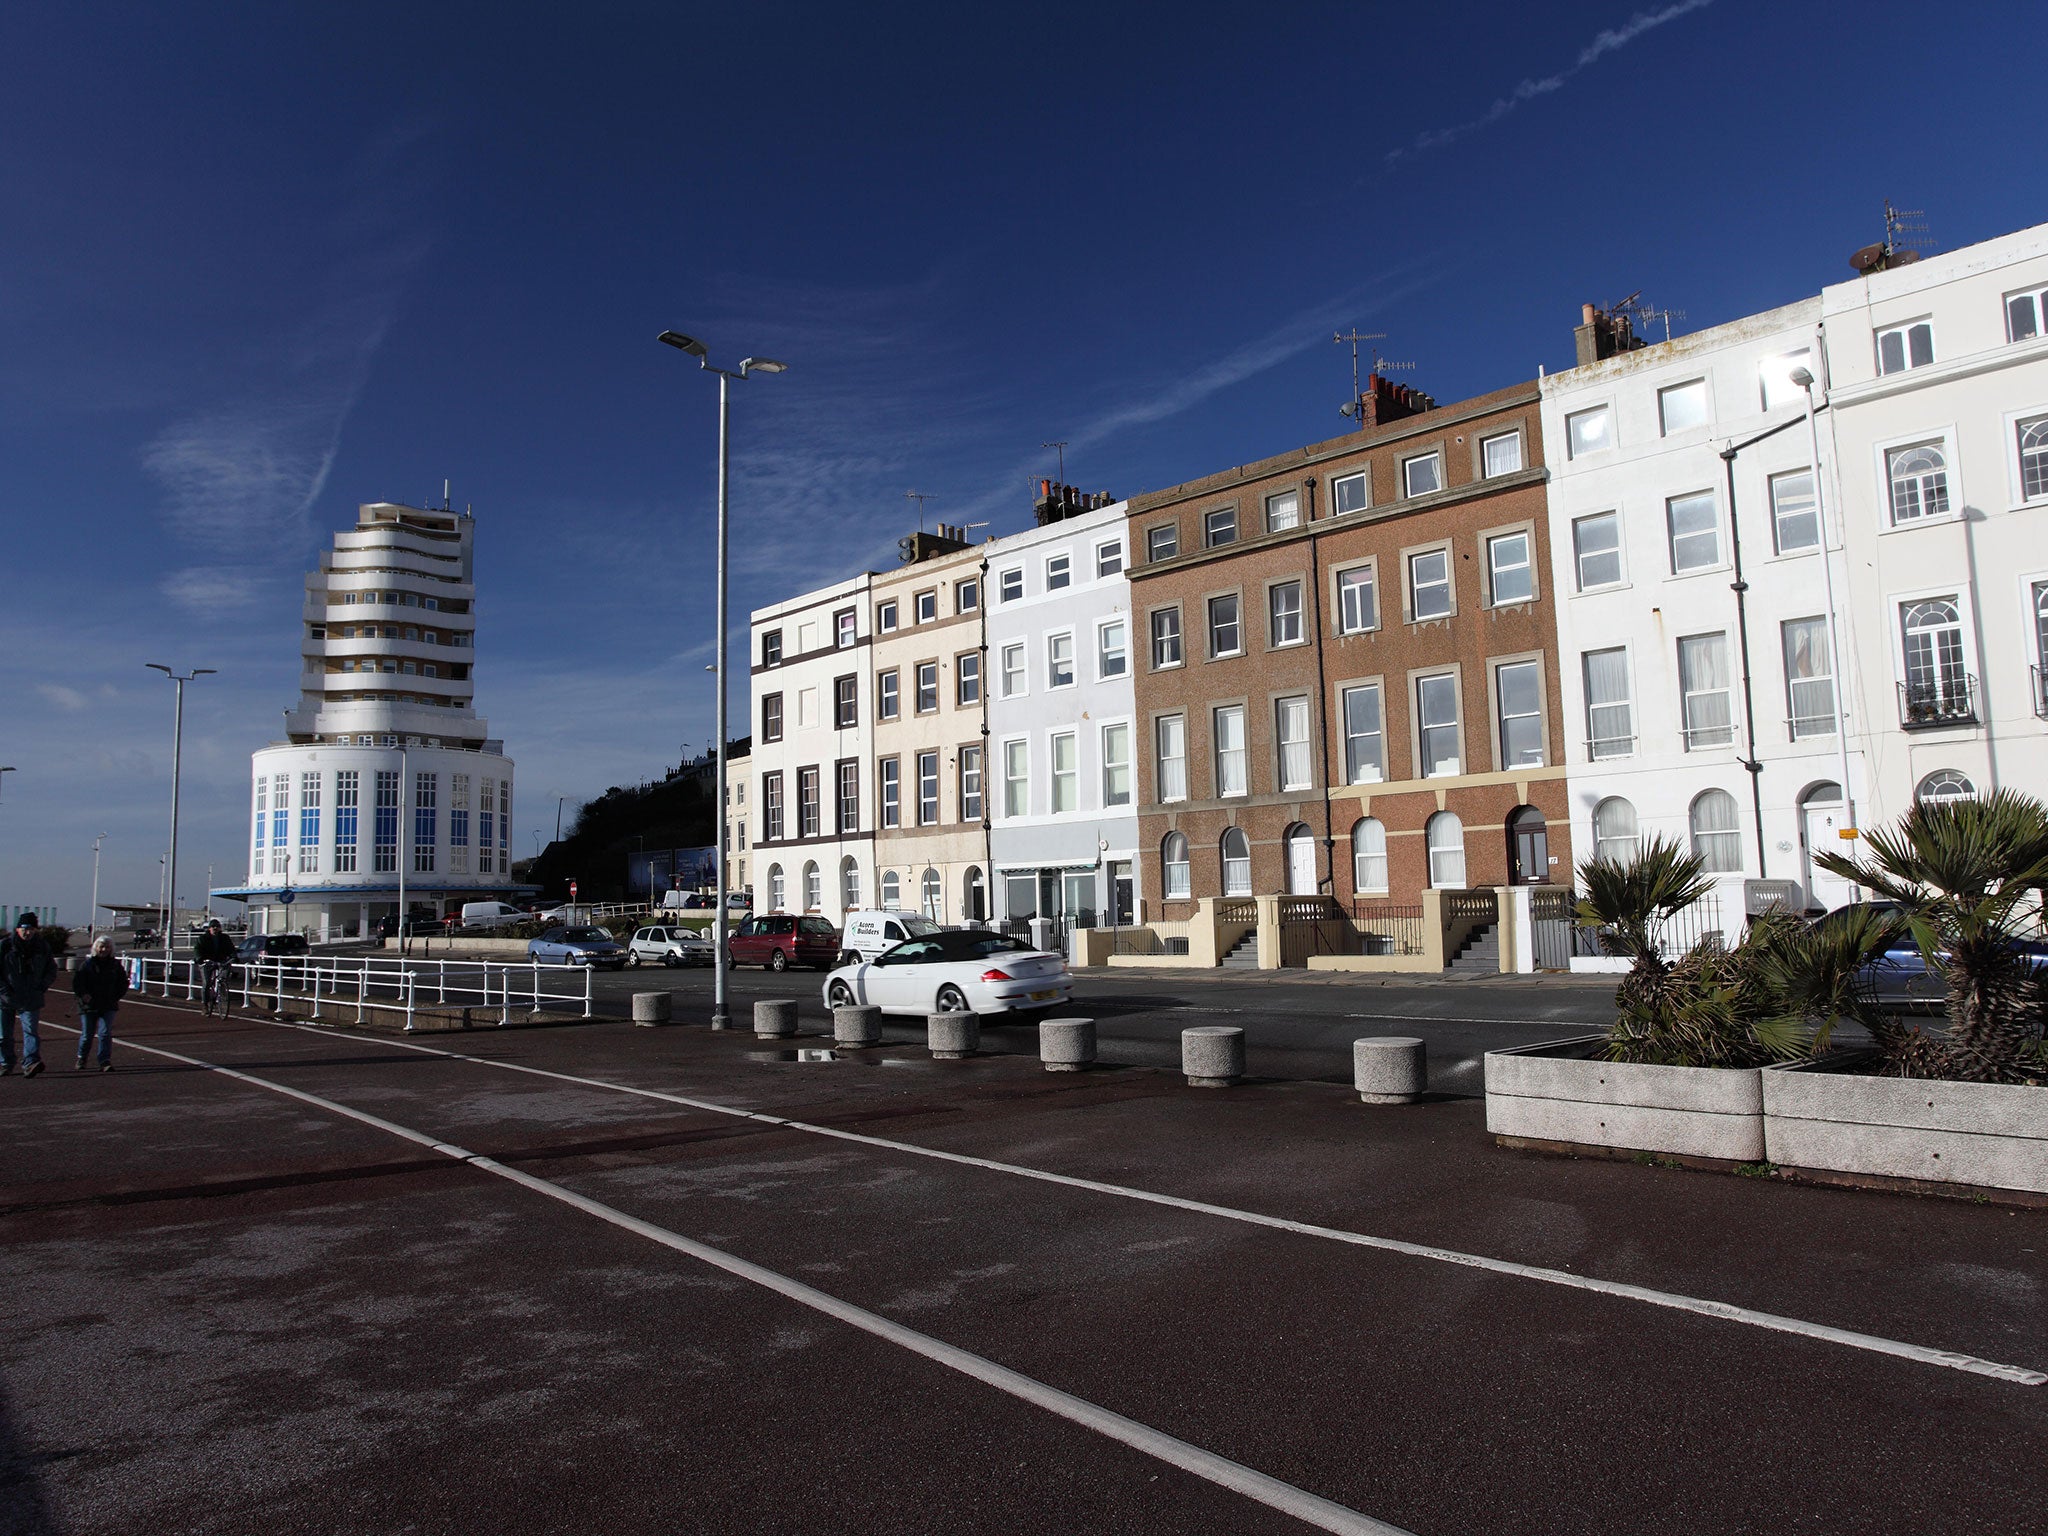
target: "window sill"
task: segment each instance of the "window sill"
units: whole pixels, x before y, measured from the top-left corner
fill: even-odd
[[[1533,610],[1539,599],[1533,596],[1486,604],[1486,611],[1498,611],[1510,609],[1526,609]]]
[[[1941,527],[1954,525],[1964,521],[1956,512],[1951,512],[1919,517],[1902,522],[1888,519],[1886,525],[1879,530],[1881,536],[1907,532],[1930,527]]]
[[[1241,658],[1245,653],[1241,650],[1231,652],[1213,653],[1206,660],[1213,662],[1224,660]]]
[[[1153,672],[1158,672],[1182,669],[1186,664],[1182,661],[1175,661],[1162,663],[1152,663],[1148,669]]]
[[[1292,640],[1271,643],[1265,648],[1270,652],[1299,648],[1304,646],[1308,643],[1304,637]]]

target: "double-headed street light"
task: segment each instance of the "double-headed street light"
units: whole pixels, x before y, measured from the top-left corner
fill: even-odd
[[[787,366],[775,360],[750,357],[742,360],[735,371],[716,367],[709,362],[707,349],[699,340],[667,329],[657,339],[696,358],[703,370],[718,375],[719,387],[716,566],[715,709],[715,761],[717,821],[714,838],[717,895],[714,917],[714,1004],[710,1027],[721,1030],[731,1026],[728,1004],[728,854],[725,839],[727,763],[727,577],[729,380],[747,378],[751,373],[780,374]]]
[[[173,771],[171,806],[171,823],[166,875],[165,969],[164,978],[168,987],[173,953],[173,929],[175,921],[175,894],[182,729],[182,698],[185,683],[203,675],[214,675],[217,669],[196,669],[181,675],[163,664],[149,663],[148,667],[163,673],[175,683]]]

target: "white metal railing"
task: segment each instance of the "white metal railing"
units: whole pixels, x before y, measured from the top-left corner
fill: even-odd
[[[280,956],[231,964],[229,994],[246,1008],[267,999],[280,1008],[287,1000],[310,1003],[310,1018],[363,1021],[370,1007],[402,1012],[407,1032],[414,1030],[418,1012],[453,1007],[499,1010],[499,1024],[509,1024],[515,1004],[535,1013],[547,1008],[579,1010],[581,1018],[593,1017],[592,967],[536,963],[517,964],[478,959],[413,960],[363,955]],[[200,961],[131,955],[127,959],[132,987],[140,995],[199,1001],[204,987]]]

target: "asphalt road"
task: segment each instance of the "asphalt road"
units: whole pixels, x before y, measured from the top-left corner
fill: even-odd
[[[1216,1094],[1142,1068],[1049,1077],[1021,1054],[939,1064],[904,1046],[825,1063],[791,1063],[743,1035],[601,1024],[402,1040],[128,1007],[114,1075],[76,1074],[54,1027],[46,1076],[0,1081],[0,1269],[10,1320],[0,1339],[0,1531],[21,1536],[297,1532],[1253,1532],[1339,1530],[1611,1536],[1787,1532],[2037,1533],[2048,1479],[2048,1214],[1605,1162],[1545,1158],[1493,1149],[1470,1098],[1378,1111],[1319,1081],[1273,1081]]]
[[[1247,1069],[1255,1078],[1350,1082],[1352,1041],[1363,1035],[1415,1035],[1427,1040],[1432,1091],[1473,1095],[1483,1093],[1483,1052],[1583,1033],[1611,1022],[1613,981],[1596,977],[1404,978],[1330,974],[1118,969],[1076,972],[1073,1003],[1060,1014],[1096,1018],[1101,1060],[1123,1065],[1177,1067],[1180,1030],[1202,1024],[1236,1024],[1247,1029]],[[671,990],[676,1019],[709,1019],[713,984],[709,968],[642,968],[597,974],[594,990],[610,1010],[624,1016],[634,991]],[[820,972],[746,969],[731,972],[730,991],[735,1022],[748,1028],[756,999],[796,997],[813,1027],[829,1032]],[[1036,1055],[1035,1030],[1030,1026],[983,1023],[986,1048]],[[924,1040],[921,1020],[885,1019],[885,1037],[907,1044]]]

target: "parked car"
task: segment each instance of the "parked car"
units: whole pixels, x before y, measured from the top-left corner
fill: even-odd
[[[713,909],[716,905],[716,896],[697,892],[668,891],[663,893],[659,908],[669,911]]]
[[[459,928],[466,932],[487,932],[514,926],[527,920],[527,914],[520,909],[502,901],[466,902],[460,911]]]
[[[1948,983],[1941,971],[1931,964],[1903,925],[1881,957],[1863,967],[1859,977],[1871,987],[1879,1003],[1890,1009],[1940,1011],[1945,1005]],[[1901,909],[1892,902],[1874,902],[1839,908],[1818,920],[1823,925],[1849,911],[1864,911],[1890,918],[1901,918]],[[2036,941],[2016,940],[2014,945],[2036,971],[2048,970],[2048,946]]]
[[[857,910],[847,914],[842,931],[842,950],[838,963],[846,964],[858,959],[873,960],[882,953],[907,939],[925,937],[941,931],[940,925],[916,913],[892,909]]]
[[[886,1013],[922,1016],[934,1012],[969,1010],[977,1014],[1036,1014],[1070,1000],[1072,983],[1063,958],[998,932],[969,929],[940,931],[895,945],[871,961],[858,961],[835,969],[822,988],[827,1007],[870,1004]]]
[[[406,919],[404,930],[405,936],[414,937],[440,935],[446,932],[447,925],[443,919],[427,913],[413,913]],[[380,919],[377,926],[377,936],[381,939],[393,938],[399,935],[399,920],[397,914],[391,913]]]
[[[728,952],[731,964],[759,964],[779,972],[793,964],[828,969],[837,963],[840,954],[839,931],[828,921],[819,917],[799,917],[787,914],[775,914],[748,917],[729,935]]]
[[[306,936],[296,933],[252,935],[241,940],[236,947],[236,963],[249,964],[262,961],[278,961],[284,969],[295,969],[299,959],[308,955],[310,951]]]
[[[627,950],[616,942],[605,929],[593,926],[554,926],[528,942],[528,955],[531,960],[556,964],[586,965],[596,968],[621,968],[626,964]]]
[[[687,927],[654,925],[637,929],[627,944],[626,966],[657,963],[672,967],[684,965],[711,965],[715,957],[715,948],[711,940],[698,930]]]

